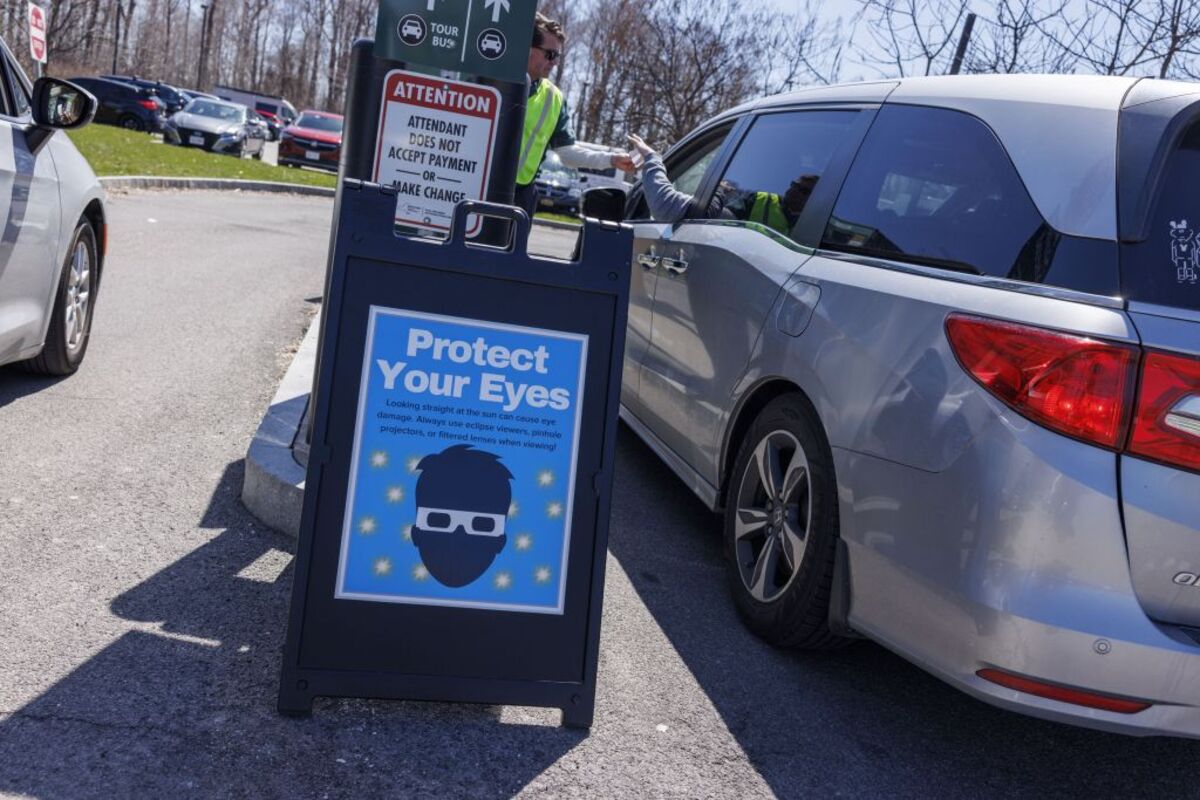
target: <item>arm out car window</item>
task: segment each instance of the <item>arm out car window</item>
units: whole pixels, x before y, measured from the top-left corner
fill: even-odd
[[[665,163],[667,174],[678,191],[695,195],[709,167],[720,152],[722,146],[735,123],[731,122],[703,135],[697,143],[678,153],[672,153]],[[629,219],[641,220],[650,218],[648,206],[639,189],[633,198],[635,204],[632,213],[628,215]]]
[[[1200,196],[1196,193],[1200,182],[1200,124],[1192,126],[1168,160],[1153,209],[1148,237],[1144,241],[1122,245],[1122,292],[1129,300],[1200,311],[1200,233]]]
[[[723,217],[763,225],[785,236],[790,236],[831,159],[848,136],[851,127],[858,117],[858,110],[814,110],[767,114],[757,119],[739,145],[716,190],[718,197],[710,209],[720,206]]]

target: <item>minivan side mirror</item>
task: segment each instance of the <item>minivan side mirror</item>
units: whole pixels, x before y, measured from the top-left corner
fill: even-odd
[[[582,202],[583,216],[615,222],[623,222],[627,196],[626,190],[614,187],[597,187],[588,189],[583,193]]]

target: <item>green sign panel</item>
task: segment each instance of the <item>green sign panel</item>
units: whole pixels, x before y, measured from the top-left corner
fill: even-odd
[[[380,0],[374,51],[377,57],[519,83],[525,79],[537,0]]]

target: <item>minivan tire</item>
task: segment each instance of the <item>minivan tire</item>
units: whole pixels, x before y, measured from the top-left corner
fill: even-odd
[[[127,130],[136,131],[140,132],[144,130],[144,126],[141,120],[132,115],[125,115],[120,118],[119,123],[121,127]]]
[[[86,220],[80,222],[74,234],[62,268],[45,343],[41,352],[33,358],[20,363],[26,370],[37,373],[60,376],[70,375],[77,371],[86,353],[97,293],[99,272],[95,231]],[[68,328],[69,315],[81,312],[83,316],[82,325],[73,341]],[[81,309],[77,303],[81,280],[87,294]],[[82,264],[76,264],[77,251],[81,249]],[[87,272],[77,276],[73,279],[73,272]]]
[[[829,609],[839,528],[836,481],[829,446],[818,418],[804,397],[790,393],[772,400],[760,413],[743,440],[730,477],[724,519],[724,534],[728,577],[736,608],[749,630],[775,646],[816,650],[837,648],[853,641],[829,631]]]

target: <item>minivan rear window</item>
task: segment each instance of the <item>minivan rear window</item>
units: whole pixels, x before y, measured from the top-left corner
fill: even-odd
[[[1123,245],[1121,256],[1122,292],[1128,300],[1191,310],[1200,310],[1200,176],[1200,124],[1192,126],[1167,162],[1155,204],[1148,236],[1145,241]]]

